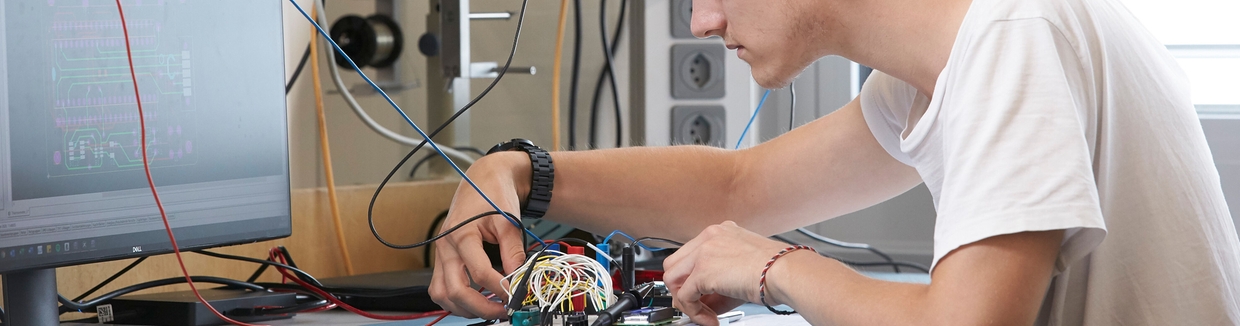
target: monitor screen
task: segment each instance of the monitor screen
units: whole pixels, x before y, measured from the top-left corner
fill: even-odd
[[[0,272],[52,267],[168,252],[172,250],[143,172],[143,158],[147,160],[181,248],[201,248],[289,236],[291,230],[281,1],[242,0],[125,0],[125,12],[146,125],[146,153],[141,150],[138,113],[120,20],[114,0],[0,0]]]

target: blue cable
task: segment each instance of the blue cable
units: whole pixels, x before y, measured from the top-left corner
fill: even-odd
[[[404,111],[375,83],[369,78],[316,21],[293,0],[289,0],[302,15],[310,22],[329,44],[350,64],[353,69],[389,103],[420,136],[424,138],[427,142],[480,196],[498,212],[510,221],[510,223],[519,228],[521,224],[513,217],[507,214],[501,209],[459,168],[419,126],[414,123]],[[523,231],[535,239],[540,243],[544,243],[542,239],[530,231],[522,228]]]
[[[602,243],[605,244],[609,244],[610,240],[613,236],[618,234],[623,236],[628,239],[632,242],[638,244],[636,245],[646,250],[654,252],[655,251],[659,251],[669,249],[667,248],[656,248],[650,247],[640,243],[637,243],[635,238],[619,230],[615,230],[606,237]]]
[[[740,145],[750,129],[757,116],[767,99],[771,92],[770,89],[766,90],[759,103],[740,136],[734,148],[735,149],[739,149]]]

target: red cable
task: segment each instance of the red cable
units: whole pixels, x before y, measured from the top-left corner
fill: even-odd
[[[445,316],[449,313],[445,311],[437,311],[408,315],[380,315],[367,312],[351,306],[325,291],[300,279],[284,268],[277,266],[273,266],[277,271],[290,280],[333,303],[339,307],[348,311],[364,317],[379,320],[409,320],[426,318],[434,316]],[[269,253],[274,260],[283,255],[273,248]]]
[[[427,324],[425,325],[428,326],[432,326],[434,325],[440,321],[445,318],[450,314],[447,313],[443,313],[443,314],[439,316],[439,317]]]
[[[256,326],[234,320],[224,315],[214,308],[208,301],[204,299],[196,288],[185,266],[177,243],[151,175],[149,161],[146,157],[147,149],[145,121],[143,109],[131,52],[129,36],[121,2],[121,0],[116,0],[117,7],[125,40],[126,52],[134,88],[141,131],[141,149],[143,153],[142,162],[147,181],[166,230],[174,252],[181,270],[195,297],[219,318],[231,324],[243,326]]]

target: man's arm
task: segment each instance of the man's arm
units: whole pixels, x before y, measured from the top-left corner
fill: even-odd
[[[769,272],[767,282],[768,297],[795,308],[814,325],[1028,325],[1033,323],[1048,287],[1063,235],[1063,230],[1028,232],[995,236],[958,248],[942,259],[934,270],[932,285],[886,282],[862,276],[837,261],[822,258],[809,252],[797,252],[780,259]]]
[[[765,301],[771,305],[788,304],[814,325],[1025,325],[1033,322],[1047,289],[1063,235],[1062,230],[997,235],[960,247],[941,259],[933,272],[931,285],[881,281],[864,276],[841,263],[804,250],[794,251],[778,259],[765,275],[766,292]],[[762,269],[771,257],[787,245],[766,238],[729,222],[711,226],[664,261],[664,279],[673,294],[674,305],[699,325],[717,325],[716,314],[726,308],[710,302],[717,295],[758,303],[763,301],[759,291]]]
[[[655,236],[687,241],[707,226],[731,219],[766,236],[864,208],[899,194],[922,182],[914,169],[896,161],[876,142],[863,117],[856,99],[838,111],[754,148],[736,151],[699,146],[647,147],[552,153],[556,168],[553,196],[547,218],[600,233],[618,229],[640,236]],[[519,230],[500,216],[492,216],[454,232],[436,246],[436,266],[429,294],[444,308],[461,316],[499,317],[504,311],[500,305],[489,301],[469,287],[471,280],[491,290],[500,289],[502,275],[493,270],[481,245],[483,241],[499,244],[505,272],[510,272],[521,264],[525,256]],[[467,173],[504,210],[515,214],[530,188],[531,168],[527,154],[507,151],[482,158]],[[493,209],[466,183],[460,183],[443,228],[451,227],[474,215]]]
[[[687,241],[707,226],[730,220],[761,234],[770,235],[818,222],[867,207],[904,192],[921,182],[915,170],[895,160],[876,141],[863,118],[858,101],[854,100],[838,111],[770,141],[749,149],[734,151],[702,146],[642,147],[595,151],[555,153],[556,171],[555,195],[548,215],[549,219],[574,225],[593,232],[608,232],[615,229],[646,236],[657,236]]]

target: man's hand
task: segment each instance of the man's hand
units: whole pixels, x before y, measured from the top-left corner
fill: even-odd
[[[729,221],[707,228],[664,261],[665,279],[674,299],[674,306],[699,325],[713,326],[718,324],[717,314],[738,306],[742,301],[759,302],[758,287],[762,268],[771,257],[787,246],[742,228],[733,222]]]
[[[435,248],[436,254],[432,281],[428,289],[433,301],[454,314],[469,318],[498,318],[506,314],[502,305],[488,300],[470,286],[470,280],[495,293],[502,294],[507,284],[502,284],[503,275],[493,269],[489,258],[482,248],[482,241],[499,245],[505,273],[509,273],[521,265],[525,257],[520,229],[502,215],[492,215],[469,224],[437,242]],[[468,175],[501,209],[514,215],[519,214],[519,208],[529,189],[531,169],[529,160],[525,153],[513,152],[503,152],[489,155],[477,161],[468,171]],[[467,183],[462,181],[457,190],[447,218],[441,226],[441,232],[477,214],[495,210]]]

